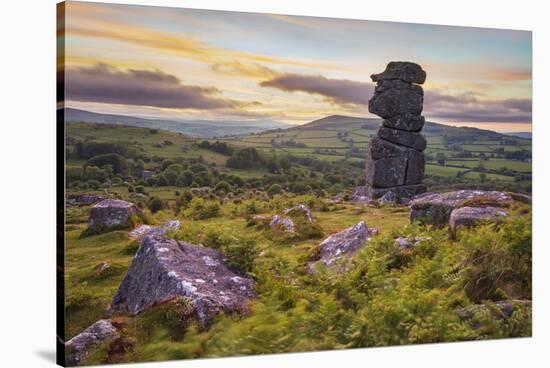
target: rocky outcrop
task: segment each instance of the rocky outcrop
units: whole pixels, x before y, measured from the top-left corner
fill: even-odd
[[[70,365],[77,365],[89,355],[90,350],[108,339],[118,339],[120,336],[118,329],[114,326],[112,321],[108,319],[103,319],[97,321],[82,332],[66,342],[65,346],[66,346],[69,358]]]
[[[90,210],[88,225],[89,228],[103,229],[105,230],[113,228],[120,228],[132,225],[132,215],[135,215],[139,217],[143,216],[142,211],[133,203],[121,200],[110,199],[106,199],[94,205]]]
[[[281,229],[286,232],[295,232],[295,225],[293,221],[289,218],[285,217],[275,214],[276,215],[273,215],[269,224],[270,227],[275,230],[280,229]]]
[[[68,207],[77,206],[88,206],[102,201],[106,199],[104,196],[95,195],[87,194],[81,194],[83,195],[78,195],[67,198],[66,202]]]
[[[390,62],[383,73],[371,75],[371,79],[377,83],[374,95],[369,102],[369,111],[384,119],[376,138],[372,139],[367,147],[366,168],[366,195],[373,199],[379,198],[391,191],[398,198],[410,198],[427,190],[423,182],[425,162],[423,152],[426,147],[426,140],[420,132],[424,126],[425,120],[421,115],[423,107],[423,88],[418,85],[424,83],[426,76],[425,71],[417,64],[409,62]]]
[[[426,194],[413,199],[410,205],[411,210],[410,215],[411,222],[417,221],[442,227],[448,224],[453,210],[463,207],[477,207],[481,208],[488,207],[501,207],[513,198],[507,193],[495,191],[467,190],[460,190],[451,192]]]
[[[375,82],[387,80],[401,80],[406,82],[411,83],[423,84],[426,79],[426,74],[424,70],[417,64],[409,62],[390,62],[387,66],[384,72],[377,74],[371,75],[371,79]]]
[[[388,192],[378,199],[378,203],[381,205],[392,205],[398,203],[398,198],[396,194],[394,192],[390,191]]]
[[[362,204],[369,204],[373,203],[372,197],[368,194],[366,186],[359,186],[354,189],[353,194],[349,197],[350,201]]]
[[[310,209],[306,206],[302,204],[297,205],[291,208],[285,209],[283,213],[286,215],[293,216],[301,216],[299,215],[305,216],[305,217],[309,223],[313,223],[314,219]]]
[[[492,207],[472,207],[467,206],[452,210],[449,221],[450,230],[454,233],[459,226],[468,227],[472,227],[486,221],[494,221],[499,219],[499,218],[508,216],[508,212],[500,208]]]
[[[138,227],[133,230],[128,234],[130,238],[137,239],[141,239],[146,236],[163,236],[169,231],[175,230],[179,229],[180,225],[180,221],[176,220],[172,220],[165,223],[159,226],[142,225]]]
[[[125,277],[119,287],[106,314],[123,313],[135,315],[156,305],[170,301],[178,297],[185,297],[189,299],[201,324],[206,325],[218,312],[246,312],[248,300],[256,297],[254,280],[237,275],[226,266],[224,256],[219,252],[213,249],[161,237],[146,236],[140,246]]]
[[[317,258],[308,263],[308,271],[314,273],[317,265],[321,263],[328,267],[333,267],[338,266],[339,260],[345,257],[350,257],[356,253],[359,249],[363,247],[365,243],[369,238],[371,233],[363,220],[353,226],[330,236],[322,241],[319,246],[319,250]],[[340,272],[343,269],[337,268]]]

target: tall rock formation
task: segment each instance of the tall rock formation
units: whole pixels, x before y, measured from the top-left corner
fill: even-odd
[[[420,132],[424,126],[425,120],[422,114],[424,93],[420,85],[425,82],[426,74],[420,65],[410,62],[390,62],[383,73],[371,75],[371,79],[376,83],[375,92],[369,103],[369,111],[384,119],[376,138],[372,139],[367,146],[366,189],[364,194],[373,199],[380,198],[389,191],[393,191],[398,197],[410,197],[426,191],[426,187],[423,183],[425,162],[423,152],[426,147],[426,140]]]

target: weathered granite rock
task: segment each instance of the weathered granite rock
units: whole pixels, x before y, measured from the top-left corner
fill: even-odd
[[[395,242],[398,247],[402,249],[410,249],[414,247],[423,241],[431,240],[431,238],[429,237],[399,237],[395,239]]]
[[[369,112],[377,115],[385,119],[400,115],[410,114],[417,115],[421,115],[423,108],[423,92],[421,86],[403,84],[397,88],[384,88],[382,92],[376,92],[369,101]]]
[[[350,197],[350,201],[363,204],[370,204],[374,202],[372,198],[368,195],[366,186],[359,186],[354,189],[354,191]]]
[[[411,198],[421,193],[426,192],[427,188],[425,184],[418,184],[414,185],[406,185],[384,188],[379,188],[366,185],[365,192],[367,196],[373,199],[377,199],[381,197],[389,191],[393,191],[397,196],[399,198]]]
[[[500,208],[492,207],[471,207],[467,206],[452,210],[449,221],[449,226],[451,231],[454,233],[459,226],[472,227],[477,225],[485,221],[499,220],[499,218],[508,216],[508,212]]]
[[[366,183],[371,186],[376,187],[386,188],[395,186],[404,185],[406,177],[407,163],[407,155],[400,157],[394,157],[376,160],[368,159],[366,162]]]
[[[313,223],[314,219],[310,209],[306,206],[302,204],[297,205],[291,208],[285,209],[283,213],[290,216],[297,215],[301,215],[305,216],[307,220],[311,223]]]
[[[396,144],[412,148],[418,151],[424,151],[427,144],[426,140],[422,134],[415,132],[411,132],[402,130],[398,130],[385,127],[381,127],[378,132],[379,137]]]
[[[409,205],[411,201],[411,199],[407,197],[402,197],[400,198],[399,199],[399,204],[405,206],[409,206]]]
[[[399,115],[383,120],[383,126],[388,128],[407,131],[413,132],[417,132],[421,131],[425,123],[425,117],[418,115],[407,114],[403,115]]]
[[[94,204],[102,201],[106,199],[104,196],[85,194],[81,195],[79,195],[68,198],[66,202],[68,206],[86,206]]]
[[[403,61],[396,61],[388,63],[384,72],[376,74],[371,75],[371,79],[375,82],[385,80],[399,79],[400,80],[411,83],[423,84],[426,79],[426,73],[421,66],[415,63]]]
[[[421,115],[423,107],[423,101],[424,93],[422,87],[414,83],[424,83],[426,74],[418,64],[407,62],[390,62],[383,73],[370,76],[376,85],[373,97],[369,100],[369,111],[384,118],[383,124],[380,128],[377,135],[368,145],[366,159],[366,194],[373,199],[381,198],[387,193],[392,192],[391,196],[396,196],[398,201],[402,198],[410,198],[427,189],[423,183],[425,160],[422,152],[426,147],[426,140],[420,132],[425,123],[425,119]]]
[[[275,216],[274,214],[269,225],[272,229],[282,228],[285,232],[295,232],[295,225],[293,221],[289,218],[281,216],[276,214]]]
[[[146,236],[164,236],[168,231],[177,230],[180,226],[180,221],[176,220],[172,220],[165,223],[159,226],[142,225],[138,227],[133,230],[128,234],[130,238],[137,239],[141,239]]]
[[[511,192],[507,192],[513,199],[519,202],[530,204],[532,203],[532,197],[529,195],[518,193]]]
[[[222,311],[229,312],[246,312],[248,300],[256,297],[254,280],[238,275],[225,266],[225,258],[221,253],[213,249],[165,238],[146,236],[134,258],[126,275],[116,293],[107,312],[108,315],[119,312],[135,315],[156,305],[172,300],[177,297],[188,297],[201,324],[206,325],[214,315]]]
[[[398,202],[398,198],[394,191],[387,191],[382,197],[378,199],[378,203],[381,205],[395,204]]]
[[[453,209],[471,205],[477,201],[491,202],[494,206],[506,201],[509,201],[513,198],[508,194],[503,192],[493,191],[469,190],[461,190],[452,192],[440,193],[432,193],[413,199],[410,206],[411,207],[410,218],[411,222],[420,221],[438,226],[444,226],[449,222],[450,216]]]
[[[408,156],[408,148],[397,145],[380,138],[373,138],[367,146],[366,165],[366,182],[370,185],[376,187],[388,187],[402,185],[405,183]]]
[[[423,180],[425,171],[425,161],[424,154],[414,149],[409,149],[408,152],[407,168],[406,173],[404,184],[407,185],[421,184]]]
[[[106,199],[94,205],[90,210],[88,226],[91,228],[95,228],[99,227],[106,228],[129,226],[131,225],[131,215],[143,216],[143,212],[133,203],[121,200],[110,199]]]
[[[108,319],[102,319],[97,321],[87,328],[82,332],[71,339],[67,341],[65,345],[68,351],[69,359],[69,363],[72,365],[77,365],[89,355],[90,349],[99,345],[107,339],[118,339],[120,336],[118,329],[114,326],[112,321]]]
[[[318,259],[308,263],[308,270],[313,273],[314,273],[317,264],[322,263],[326,266],[329,267],[335,266],[342,257],[350,257],[356,253],[363,246],[369,237],[369,229],[364,221],[361,221],[353,226],[330,236],[321,242],[319,246],[320,248]]]

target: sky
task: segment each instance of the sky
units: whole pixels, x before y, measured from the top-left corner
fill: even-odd
[[[532,69],[532,32],[510,30],[296,16],[77,2],[67,2],[65,13],[65,57],[57,63],[65,71],[66,106],[97,112],[174,120],[183,119],[229,121],[276,121],[292,124],[302,124],[330,115],[373,117],[368,111],[368,102],[375,89],[369,75],[382,72],[389,61],[412,61],[420,64],[427,73],[423,114],[427,120],[457,126],[471,126],[503,132],[531,131]]]

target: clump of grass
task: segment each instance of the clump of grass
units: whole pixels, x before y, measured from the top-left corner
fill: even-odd
[[[88,306],[93,301],[94,295],[88,288],[87,282],[83,282],[77,288],[72,288],[70,293],[66,296],[65,303],[65,309],[66,313],[71,313],[78,310]]]

